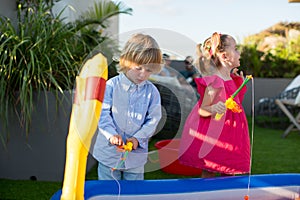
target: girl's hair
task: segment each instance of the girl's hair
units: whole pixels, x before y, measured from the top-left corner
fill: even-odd
[[[132,35],[132,36],[127,42],[125,45],[123,50],[120,56],[120,61],[119,63],[120,67],[120,71],[121,71],[125,72],[129,70],[132,65],[133,64],[142,65],[146,65],[153,70],[154,73],[158,73],[161,69],[162,65],[162,53],[157,42],[156,43],[155,39],[148,35],[147,35],[139,33]]]
[[[213,33],[211,37],[207,38],[204,42],[203,45],[197,45],[197,51],[202,53],[201,54],[201,61],[199,57],[199,67],[202,74],[206,74],[207,75],[211,74],[213,69],[214,70],[222,66],[222,64],[219,58],[218,53],[222,53],[222,52],[226,51],[226,47],[229,46],[229,38],[233,38],[230,35],[222,34],[216,32],[214,33]]]

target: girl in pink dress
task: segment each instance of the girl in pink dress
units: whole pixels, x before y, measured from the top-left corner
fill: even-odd
[[[195,167],[202,169],[202,178],[214,177],[217,173],[224,175],[245,174],[250,172],[250,146],[249,131],[246,116],[242,106],[242,101],[247,88],[245,86],[234,99],[237,104],[241,107],[242,112],[236,113],[226,108],[224,103],[239,87],[243,82],[244,78],[242,72],[238,73],[237,67],[240,65],[240,53],[237,49],[236,43],[232,36],[216,33],[214,33],[211,37],[206,40],[203,45],[203,57],[199,58],[199,63],[201,71],[204,76],[195,80],[197,85],[197,90],[200,95],[200,99],[191,112],[186,121],[183,131],[180,146],[180,155],[179,159],[182,164]],[[216,113],[224,115],[219,119],[215,118]]]

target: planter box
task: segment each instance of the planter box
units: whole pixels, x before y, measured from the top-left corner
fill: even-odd
[[[16,117],[11,117],[9,120],[9,126],[7,132],[9,136],[5,149],[1,143],[0,158],[0,178],[29,180],[27,179],[49,181],[63,181],[66,148],[66,139],[68,134],[69,122],[72,105],[72,98],[70,94],[66,94],[68,98],[61,99],[61,103],[57,106],[55,97],[52,93],[48,93],[47,102],[48,100],[48,110],[46,110],[46,100],[44,95],[42,94],[40,99],[37,102],[32,118],[32,124],[28,136],[26,136],[25,130],[20,126]],[[91,156],[89,156],[87,170],[89,170],[96,162]],[[5,131],[0,123],[0,127],[1,135]]]

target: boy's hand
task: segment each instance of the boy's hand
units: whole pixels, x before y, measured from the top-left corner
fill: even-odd
[[[124,152],[129,151],[129,152],[133,150],[134,146],[133,148],[133,144],[134,142],[133,141],[135,138],[136,141],[135,137],[132,141],[131,139],[129,139],[125,142],[127,143],[121,146],[117,146],[117,151],[120,152]]]
[[[109,138],[110,143],[113,145],[122,146],[124,143],[121,136],[119,135],[113,135],[113,136]]]
[[[126,142],[129,143],[127,142],[132,142],[133,144],[132,148],[133,150],[137,149],[137,148],[139,144],[138,140],[134,137],[130,137],[132,138],[128,138]]]

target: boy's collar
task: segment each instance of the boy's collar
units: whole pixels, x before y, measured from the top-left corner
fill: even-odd
[[[146,84],[147,81],[143,81],[142,83],[138,84],[136,84],[129,80],[124,73],[122,73],[120,74],[121,78],[121,84],[122,84],[125,91],[128,91],[130,88],[135,87],[139,88]]]

